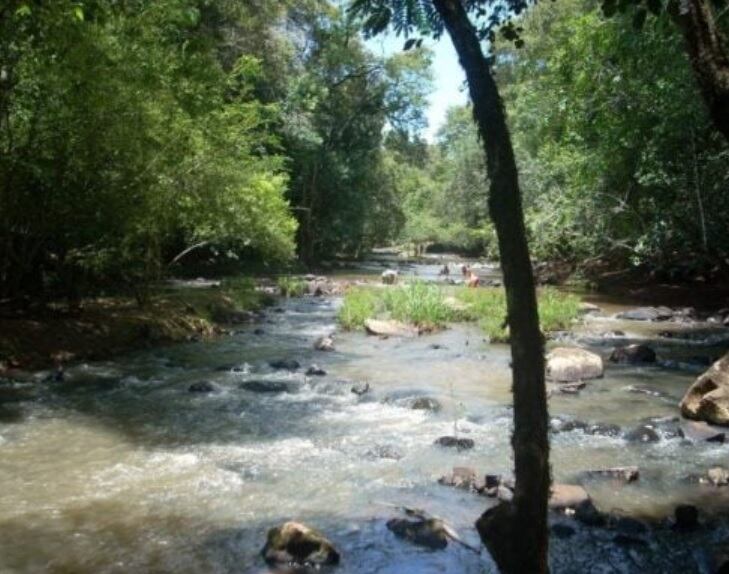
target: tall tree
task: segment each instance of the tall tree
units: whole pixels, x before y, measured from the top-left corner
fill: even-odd
[[[481,536],[501,570],[506,573],[542,573],[548,571],[547,505],[550,482],[547,403],[544,376],[543,342],[539,327],[535,288],[525,229],[517,169],[503,105],[492,71],[491,63],[482,50],[480,39],[488,36],[511,15],[524,9],[525,3],[449,0],[354,0],[352,7],[354,14],[367,15],[370,33],[381,32],[390,26],[406,36],[416,32],[440,36],[445,29],[450,37],[466,75],[476,121],[486,157],[490,184],[489,208],[497,233],[507,299],[507,319],[510,329],[513,375],[514,413],[515,494],[512,502],[502,504],[484,514],[477,524]],[[410,38],[408,45],[418,42]]]

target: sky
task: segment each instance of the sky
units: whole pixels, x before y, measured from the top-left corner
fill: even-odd
[[[433,51],[434,60],[433,64],[434,90],[429,99],[429,108],[427,112],[428,126],[423,136],[432,143],[438,130],[443,125],[447,109],[454,105],[461,105],[467,103],[467,95],[464,89],[465,76],[458,62],[455,52],[449,40],[446,35],[438,41],[426,40],[423,44]],[[366,41],[367,46],[376,54],[386,56],[403,49],[404,38],[388,34]]]

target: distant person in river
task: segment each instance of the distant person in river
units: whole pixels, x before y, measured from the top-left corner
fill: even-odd
[[[471,288],[475,288],[479,286],[480,284],[480,279],[474,272],[469,270],[468,278],[466,282],[467,287]]]
[[[440,269],[439,274],[439,275],[444,276],[448,276],[450,275],[450,271],[449,266],[447,263]]]
[[[466,264],[462,264],[461,266],[461,270],[463,277],[468,277],[469,273],[470,273],[470,269]]]

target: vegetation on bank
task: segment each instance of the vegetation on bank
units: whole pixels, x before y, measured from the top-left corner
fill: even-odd
[[[452,322],[477,322],[492,342],[504,342],[508,340],[508,328],[505,324],[506,304],[504,291],[500,288],[485,288],[471,289],[464,287],[444,287],[422,282],[415,282],[395,287],[360,286],[351,288],[346,292],[343,303],[338,313],[338,322],[343,328],[351,330],[363,327],[368,318],[388,318],[415,325],[424,330],[441,328]],[[574,295],[561,292],[553,288],[539,289],[538,297],[541,329],[545,332],[550,332],[567,329],[579,315],[579,298]]]
[[[132,297],[101,297],[84,300],[81,309],[71,313],[63,306],[52,305],[45,309],[42,315],[27,316],[20,313],[14,316],[0,316],[0,373],[6,368],[38,369],[75,360],[96,360],[152,345],[203,339],[224,333],[232,324],[248,320],[250,313],[273,303],[273,297],[255,289],[254,283],[249,279],[232,278],[211,285],[178,287],[167,285],[151,288],[147,303],[141,307]]]

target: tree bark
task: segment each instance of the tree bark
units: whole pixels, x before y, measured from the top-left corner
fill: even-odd
[[[710,0],[681,0],[677,12],[672,15],[683,34],[691,65],[703,98],[715,127],[720,131],[727,141],[729,141],[729,59],[724,40],[716,24]]]
[[[477,523],[479,533],[503,573],[511,574],[539,574],[548,572],[548,539],[547,508],[550,484],[548,418],[544,372],[543,340],[539,325],[534,279],[527,243],[517,169],[503,104],[489,62],[483,54],[476,31],[460,0],[432,0],[442,19],[466,74],[476,122],[485,152],[490,183],[489,210],[497,232],[507,303],[507,319],[510,331],[513,376],[514,430],[512,441],[514,452],[516,481],[513,501],[486,512]]]

